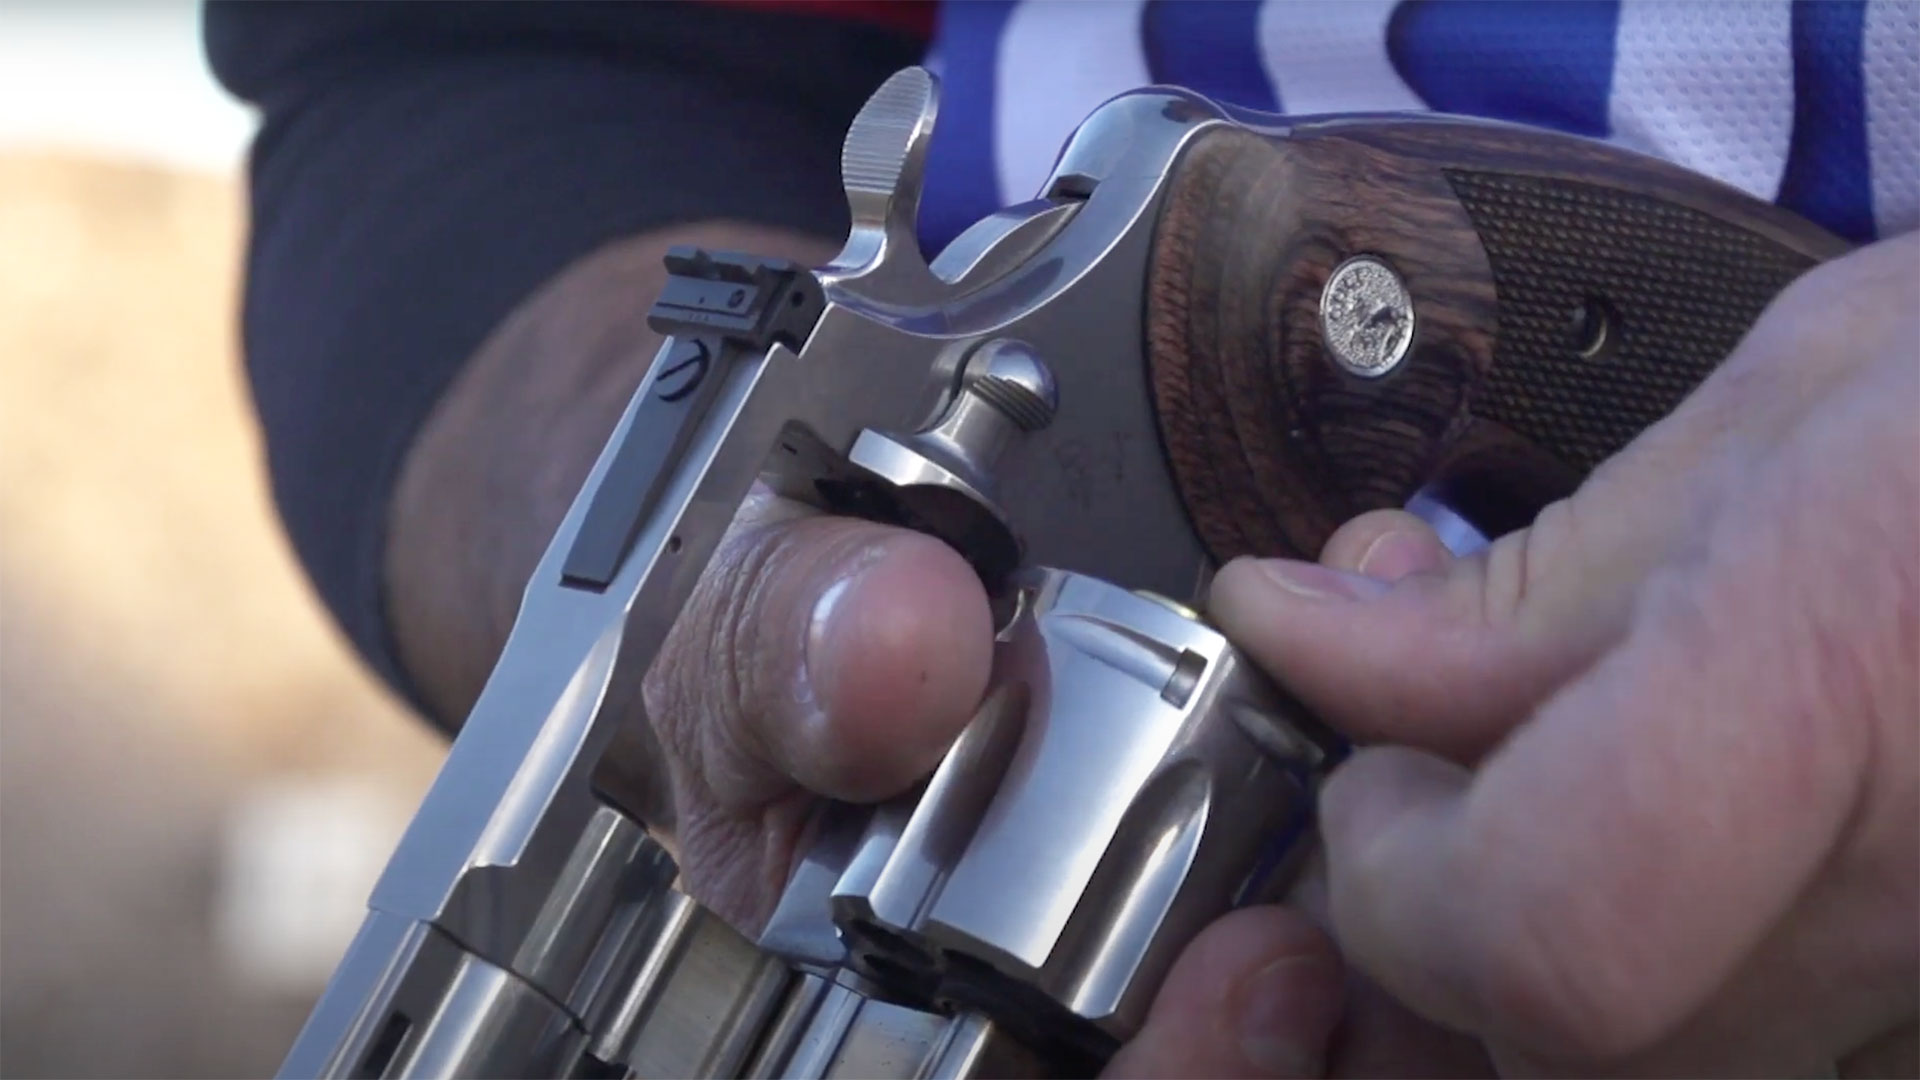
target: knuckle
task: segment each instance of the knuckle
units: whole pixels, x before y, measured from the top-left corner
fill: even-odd
[[[1596,1063],[1623,1061],[1661,1036],[1668,1022],[1663,987],[1665,958],[1647,946],[1653,936],[1638,932],[1632,917],[1598,891],[1581,889],[1565,867],[1539,858],[1539,823],[1510,815],[1483,801],[1467,806],[1460,835],[1447,854],[1457,892],[1476,906],[1457,921],[1461,932],[1453,951],[1456,986],[1481,1036],[1551,1060]]]
[[[653,664],[643,679],[641,694],[646,720],[653,729],[660,748],[669,758],[684,759],[688,749],[681,740],[686,726],[676,721],[686,713],[682,705],[685,696],[680,690],[693,680],[683,669],[692,651],[679,647],[679,640],[685,634],[683,618],[669,634]]]
[[[1562,588],[1598,568],[1583,506],[1589,496],[1577,494],[1550,502],[1538,512],[1527,528],[1504,536],[1489,547],[1479,599],[1481,624],[1491,629],[1523,629],[1532,612],[1540,607],[1543,595]]]
[[[708,687],[718,689],[717,700],[733,716],[756,706],[763,699],[766,665],[758,663],[771,595],[786,560],[781,557],[782,546],[777,531],[762,530],[743,538],[734,557],[710,568],[702,586],[709,591],[713,608],[704,655],[710,669]]]
[[[733,801],[730,794],[755,787],[761,778],[746,775],[745,763],[761,757],[742,742],[752,739],[755,725],[747,721],[765,707],[769,674],[759,660],[765,629],[764,611],[784,565],[780,530],[771,526],[737,527],[723,540],[669,632],[641,690],[648,718],[675,771],[690,775],[723,803]]]
[[[1505,627],[1519,618],[1545,564],[1551,561],[1553,550],[1571,531],[1571,500],[1561,499],[1543,508],[1528,528],[1501,538],[1489,547],[1480,599],[1482,623],[1489,627]]]
[[[1596,920],[1570,915],[1578,906],[1544,899],[1518,907],[1480,954],[1483,959],[1473,982],[1485,1016],[1494,1017],[1514,1043],[1562,1060],[1606,1061],[1623,1059],[1651,1044],[1660,1035],[1664,1018],[1645,1007],[1651,996],[1640,992],[1630,942],[1604,919]]]

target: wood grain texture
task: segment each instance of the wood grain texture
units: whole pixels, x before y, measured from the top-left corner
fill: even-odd
[[[1503,532],[1575,486],[1587,471],[1673,407],[1726,355],[1773,295],[1816,262],[1844,252],[1845,244],[1792,215],[1692,173],[1588,140],[1474,122],[1413,118],[1329,122],[1295,130],[1284,140],[1226,126],[1200,136],[1177,167],[1158,227],[1148,282],[1146,325],[1150,374],[1163,444],[1194,525],[1217,560],[1248,554],[1313,557],[1337,525],[1366,510],[1402,505],[1421,487],[1439,485],[1484,528]],[[1362,252],[1382,259],[1399,273],[1414,301],[1415,333],[1405,361],[1384,378],[1363,379],[1338,368],[1325,350],[1319,324],[1320,291],[1336,265]],[[1595,301],[1611,314],[1606,348],[1583,357],[1574,313]]]

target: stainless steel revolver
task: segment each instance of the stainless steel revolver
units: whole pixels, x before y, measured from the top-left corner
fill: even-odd
[[[1147,88],[1109,100],[1070,137],[1037,198],[984,218],[929,263],[914,240],[918,190],[939,98],[936,79],[914,67],[883,84],[847,132],[842,164],[853,224],[842,253],[819,269],[734,253],[676,249],[650,322],[666,339],[533,576],[505,651],[371,899],[369,916],[282,1068],[284,1077],[595,1076],[958,1076],[1090,1074],[1131,1034],[1172,958],[1207,922],[1236,905],[1275,898],[1306,845],[1314,784],[1344,748],[1186,605],[1218,562],[1240,554],[1309,555],[1346,516],[1434,492],[1490,532],[1522,520],[1679,401],[1726,353],[1780,287],[1843,245],[1801,221],[1703,178],[1596,142],[1437,115],[1286,119],[1237,111],[1176,88]],[[681,894],[667,852],[594,778],[617,725],[637,723],[638,683],[754,483],[818,507],[929,531],[966,555],[1000,606],[993,688],[974,720],[919,790],[880,807],[831,806],[763,933],[750,941]]]

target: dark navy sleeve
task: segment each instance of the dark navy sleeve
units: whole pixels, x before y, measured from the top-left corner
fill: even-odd
[[[402,695],[414,698],[394,655],[382,606],[381,566],[387,501],[412,438],[462,364],[513,307],[571,262],[620,237],[691,220],[718,218],[838,235],[846,226],[837,155],[843,130],[869,92],[897,68],[919,61],[922,43],[909,33],[805,14],[697,3],[261,3],[212,0],[203,8],[204,49],[217,80],[258,111],[260,126],[249,160],[250,221],[241,327],[246,369],[266,448],[273,499],[296,553],[322,599],[361,656]]]

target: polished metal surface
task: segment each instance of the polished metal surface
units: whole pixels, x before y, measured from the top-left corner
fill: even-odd
[[[1030,346],[1017,341],[996,340],[979,347],[965,374],[965,389],[978,400],[991,405],[1023,432],[1036,432],[1049,425],[1059,407],[1058,389],[1051,372]],[[963,450],[983,464],[995,459],[1006,440],[998,438],[983,446],[984,440],[997,436],[999,426],[980,423],[969,424],[957,411],[932,434]]]
[[[1355,255],[1341,262],[1329,276],[1321,294],[1320,315],[1322,335],[1330,355],[1346,372],[1366,378],[1377,378],[1392,372],[1407,355],[1415,332],[1415,315],[1410,294],[1398,274],[1380,258],[1369,255]]]
[[[915,67],[898,72],[877,89],[853,121],[842,145],[842,174],[851,212],[850,234],[845,245],[831,265],[848,282],[858,281],[865,296],[882,303],[919,303],[937,298],[943,286],[921,255],[915,233],[927,151],[938,109],[938,84],[926,70]]]
[[[394,1071],[405,1076],[461,1080],[484,1077],[513,1078],[530,1068],[544,1074],[561,1075],[578,1059],[582,1038],[560,1007],[508,972],[470,954],[460,958],[436,1007],[408,1037],[405,1051],[395,1062]]]
[[[919,1075],[1023,1074],[1002,1055],[1048,1042],[1051,1015],[1078,1050],[1127,1032],[1177,942],[1233,892],[1289,813],[1259,800],[1283,786],[1281,760],[1307,746],[1205,628],[1128,590],[1191,599],[1209,564],[1185,517],[1155,438],[1140,332],[1146,262],[1169,171],[1196,133],[1237,120],[1190,93],[1153,89],[1115,98],[1076,130],[1036,199],[985,221],[930,266],[912,233],[939,92],[931,75],[909,68],[880,89],[850,128],[841,163],[853,224],[842,252],[808,279],[824,302],[806,332],[743,346],[734,314],[701,306],[714,277],[693,282],[658,353],[531,578],[504,652],[370,899],[367,920],[282,1068],[282,1076],[608,1075]],[[1066,567],[1032,577],[1002,648],[1002,691],[915,804],[847,814],[803,860],[758,949],[675,891],[672,861],[591,779],[616,727],[643,724],[638,685],[756,479],[821,508],[851,493],[948,492],[926,521],[982,564]],[[980,999],[964,1005],[914,999],[874,965],[896,955],[948,964],[937,984]],[[569,576],[566,563],[606,507],[632,507],[631,531],[613,535],[604,576]],[[851,981],[841,929],[852,927],[871,985]],[[631,497],[633,446],[652,456],[645,495]],[[636,421],[642,414],[673,417],[669,432]]]
[[[742,1076],[753,1079],[779,1077],[812,1080],[871,1080],[882,1077],[906,1080],[967,1080],[984,1077],[1036,1077],[1048,1074],[1045,1064],[979,1013],[964,1012],[949,1014],[926,1011],[872,996],[872,988],[848,972],[832,978],[817,974],[804,975],[793,985],[780,1015],[765,1031],[756,1059]]]
[[[831,303],[802,353],[842,371],[841,358],[882,356],[931,376],[908,412],[912,423],[863,425],[878,431],[918,430],[938,418],[970,352],[996,337],[1023,342],[1044,358],[1055,379],[1062,405],[1052,423],[1013,446],[1000,463],[996,501],[1024,545],[1025,561],[1065,567],[1179,598],[1193,598],[1209,564],[1168,473],[1156,433],[1141,336],[1147,260],[1169,171],[1191,140],[1206,129],[1229,122],[1214,104],[1180,90],[1150,89],[1119,96],[1091,115],[1071,137],[1039,198],[1074,208],[1064,225],[1003,270],[918,306],[868,298],[856,279],[831,266],[820,273]],[[808,499],[812,478],[803,476],[781,490]],[[846,394],[868,399],[872,392],[848,377]]]
[[[1002,210],[980,220],[947,245],[931,263],[931,270],[958,295],[1016,269],[1059,231],[1079,208],[1079,202],[1038,199]]]
[[[997,503],[997,464],[1019,437],[1042,430],[1052,421],[1058,406],[1058,391],[1049,368],[1025,343],[996,338],[975,349],[964,365],[960,391],[951,398],[940,421],[923,431],[906,437],[870,430],[861,432],[849,454],[849,461],[884,483],[887,511],[880,515],[940,537],[971,559],[992,590],[1020,562],[1020,540]]]
[[[676,891],[648,940],[647,959],[621,1000],[618,1018],[596,1029],[595,1059],[625,1066],[631,1075],[646,1077],[715,1077],[740,1075],[791,987],[795,976],[785,963],[763,952],[716,917]]]
[[[939,767],[911,810],[879,814],[831,895],[835,918],[852,944],[856,968],[905,994],[969,1002],[1029,1040],[1067,1039],[1086,1054],[1105,1053],[1134,1032],[1171,959],[1206,923],[1273,886],[1269,848],[1297,827],[1310,794],[1305,784],[1326,758],[1307,721],[1214,630],[1157,600],[1083,575],[1038,568],[1021,573],[1019,615],[1003,634],[988,702]]]

